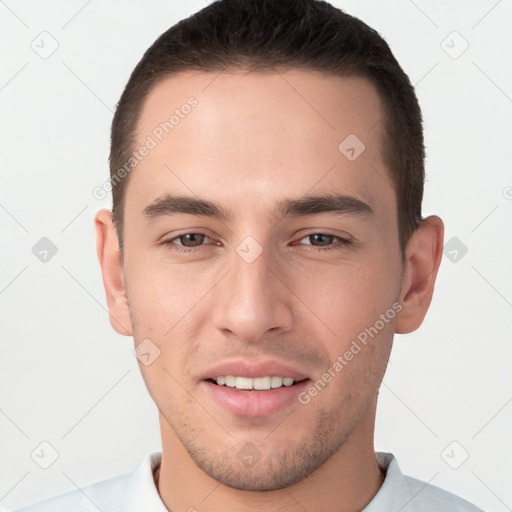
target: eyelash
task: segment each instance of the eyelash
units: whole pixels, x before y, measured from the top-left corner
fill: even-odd
[[[198,232],[189,232],[181,234],[166,241],[162,242],[162,244],[167,246],[176,252],[189,253],[194,252],[204,246],[203,245],[193,248],[186,248],[181,245],[173,243],[173,241],[187,235],[202,235],[208,238],[210,238],[206,233]],[[351,241],[330,233],[319,232],[317,233],[312,233],[301,238],[300,240],[317,235],[322,235],[339,239],[339,243],[331,247],[319,247],[311,246],[311,251],[318,252],[328,251],[340,249],[351,244]],[[300,244],[304,246],[308,244]]]

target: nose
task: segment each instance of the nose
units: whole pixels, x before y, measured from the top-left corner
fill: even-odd
[[[244,246],[238,248],[239,252],[235,251],[229,262],[229,271],[219,284],[216,303],[214,307],[213,320],[215,327],[226,335],[230,335],[247,343],[256,343],[264,338],[266,333],[272,330],[286,332],[292,328],[294,319],[292,305],[293,295],[287,283],[284,266],[284,262],[279,262],[272,255],[270,250],[263,249],[261,253],[252,261],[255,254],[249,254],[256,249],[253,245],[245,246],[248,251],[244,252]]]

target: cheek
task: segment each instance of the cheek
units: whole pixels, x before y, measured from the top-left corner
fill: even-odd
[[[164,252],[146,251],[146,254],[133,254],[137,251],[132,251],[130,259],[126,260],[125,266],[128,279],[127,285],[131,306],[146,323],[150,321],[158,323],[165,322],[171,325],[174,319],[179,318],[195,305],[211,286],[210,279],[204,272],[189,264],[170,263]]]
[[[391,260],[361,263],[350,268],[342,268],[332,274],[329,279],[317,280],[315,286],[310,288],[309,300],[308,304],[315,314],[307,313],[320,328],[317,332],[322,338],[322,342],[328,352],[331,366],[338,360],[337,372],[333,369],[337,376],[344,375],[334,387],[338,387],[345,378],[354,381],[373,380],[372,375],[380,375],[388,359],[393,337],[396,311],[393,307],[398,294],[399,282],[398,266],[392,267]]]
[[[301,277],[297,279],[294,289],[298,295],[311,310],[309,315],[316,318],[320,325],[323,323],[326,330],[335,336],[345,334],[354,335],[354,328],[365,328],[369,323],[373,324],[392,304],[398,289],[395,273],[387,267],[383,267],[376,262],[361,264],[341,265],[332,269],[330,273],[311,275],[308,280]]]
[[[158,365],[163,366],[174,375],[184,372],[185,362],[189,360],[197,348],[198,340],[202,339],[200,331],[211,317],[211,311],[205,310],[206,299],[217,279],[211,270],[208,275],[192,269],[193,265],[181,265],[132,258],[126,265],[128,280],[128,296],[132,313],[133,334],[137,344],[148,337],[158,348],[160,354],[155,363],[148,367],[141,367],[142,372],[147,374],[148,378],[159,372]],[[166,381],[171,377],[161,370],[155,382]]]

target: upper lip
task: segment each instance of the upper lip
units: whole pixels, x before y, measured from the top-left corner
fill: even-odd
[[[213,379],[219,376],[237,376],[249,378],[253,378],[271,376],[287,377],[292,378],[297,381],[306,379],[307,376],[295,369],[278,361],[273,360],[269,360],[257,362],[251,362],[240,359],[223,362],[207,370],[201,377],[202,380]]]

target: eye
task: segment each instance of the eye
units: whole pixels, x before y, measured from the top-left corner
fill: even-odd
[[[314,241],[315,243],[304,245],[309,245],[314,248],[307,250],[320,251],[326,251],[336,249],[340,249],[346,246],[351,244],[351,241],[333,234],[323,233],[314,233],[303,237],[300,241],[308,239]],[[333,246],[332,239],[337,239],[340,241]],[[321,244],[320,246],[314,245],[317,241]]]
[[[204,233],[195,232],[193,233],[185,233],[177,236],[171,239],[164,241],[163,244],[169,246],[170,248],[179,252],[184,252],[188,253],[193,252],[199,247],[201,247],[202,243],[205,239],[212,240]],[[177,239],[180,243],[174,243]]]

